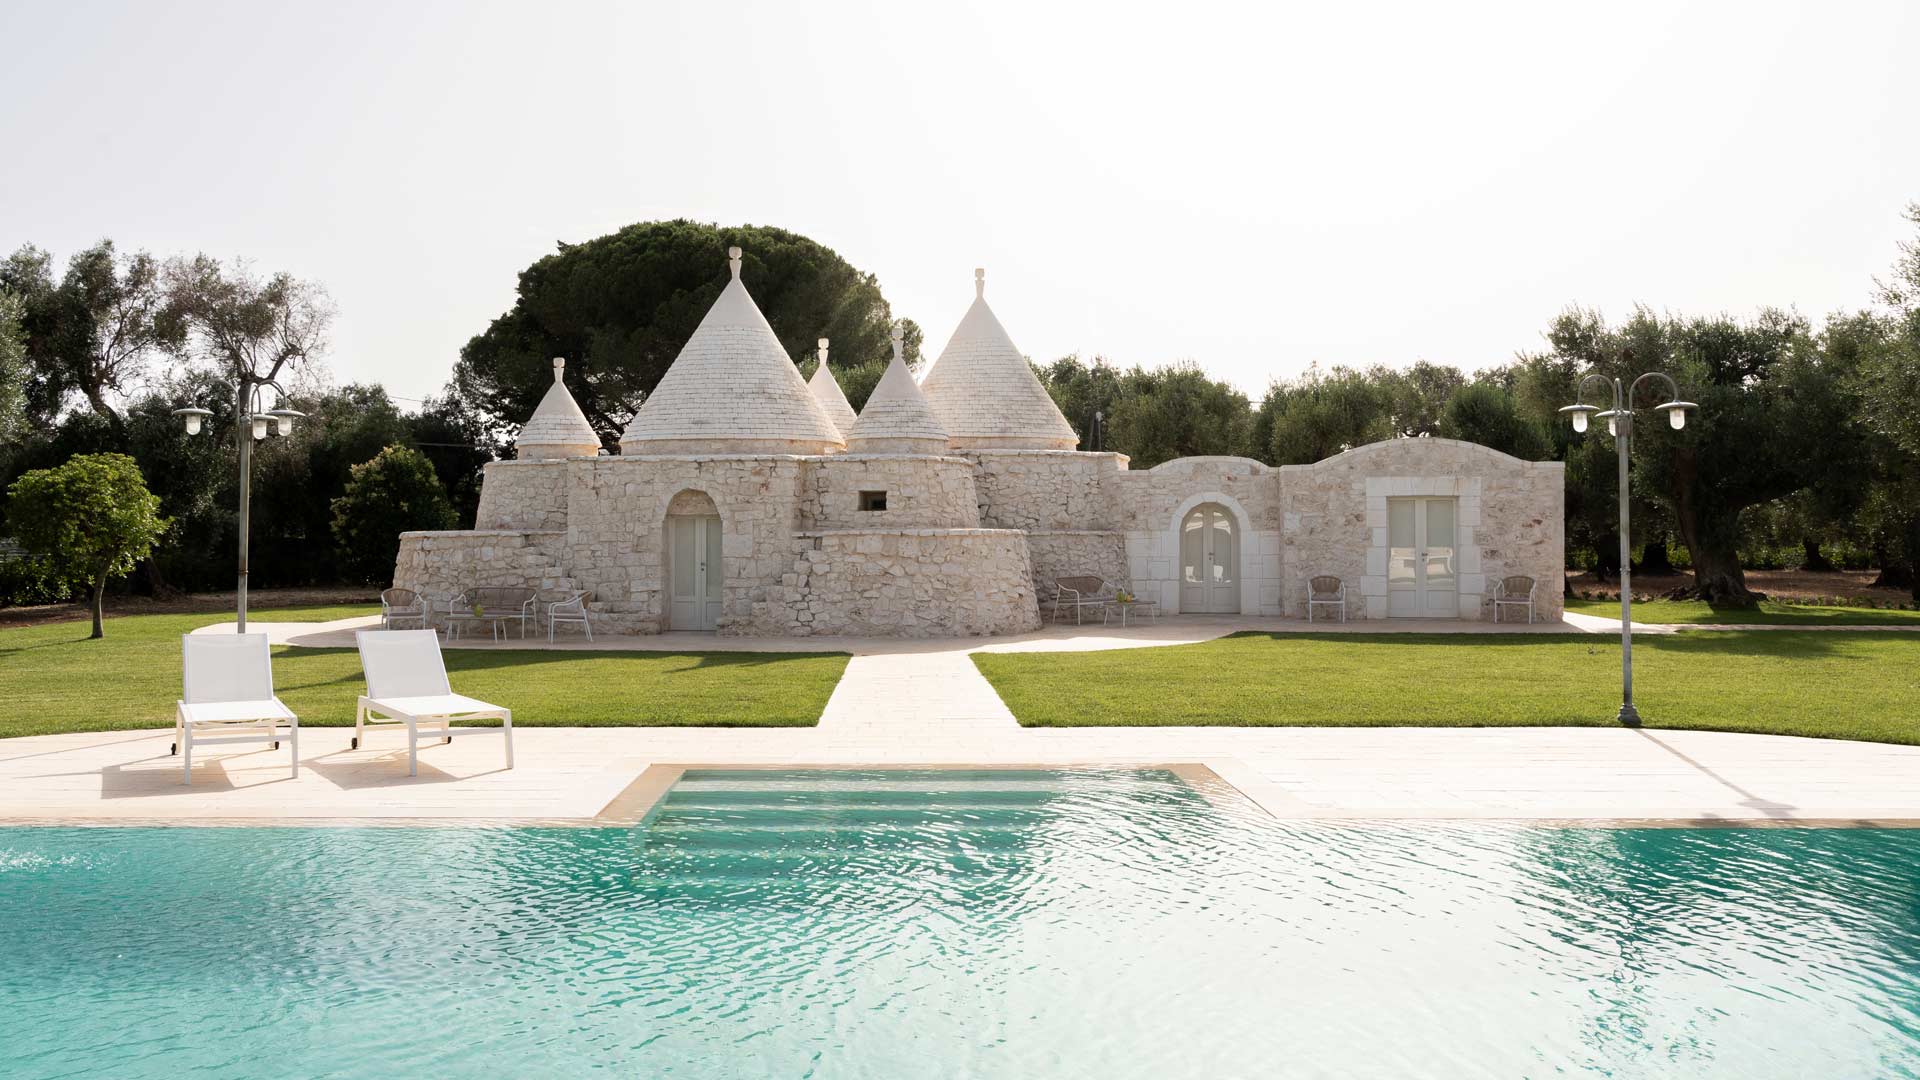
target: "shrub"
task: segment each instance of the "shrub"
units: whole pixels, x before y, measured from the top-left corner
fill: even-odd
[[[390,580],[398,552],[400,534],[407,531],[452,529],[458,517],[430,461],[419,451],[400,446],[389,446],[369,461],[353,466],[343,495],[332,501],[332,528],[342,569],[354,582],[380,584]]]

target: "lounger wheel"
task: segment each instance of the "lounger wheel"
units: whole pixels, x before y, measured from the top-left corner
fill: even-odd
[[[357,736],[350,738],[350,750],[357,750],[359,741]]]
[[[452,740],[450,736],[447,736],[443,741],[444,744],[450,744]]]
[[[273,741],[271,744],[271,750],[277,750],[281,744],[278,741]]]
[[[169,756],[177,756],[178,752],[178,742],[170,744]]]

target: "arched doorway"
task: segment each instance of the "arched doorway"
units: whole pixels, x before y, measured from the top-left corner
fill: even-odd
[[[711,498],[703,492],[689,490],[677,494],[670,503],[665,520],[666,606],[668,628],[678,630],[715,631],[721,608],[723,575],[721,518]]]
[[[1238,613],[1240,609],[1240,556],[1236,522],[1233,514],[1219,503],[1204,503],[1191,510],[1183,519],[1180,531],[1180,610],[1184,613]]]

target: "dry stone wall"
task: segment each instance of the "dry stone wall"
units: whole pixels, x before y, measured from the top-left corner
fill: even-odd
[[[1067,451],[1023,450],[974,450],[963,455],[977,464],[976,482],[979,498],[979,520],[985,527],[1033,530],[1096,530],[1116,528],[1110,481],[1125,471],[1127,460],[1124,455]]]
[[[544,530],[565,529],[567,522],[567,461],[563,460],[493,461],[484,466],[482,488],[475,528],[499,530]]]
[[[747,622],[723,628],[723,632],[746,634],[917,637],[971,636],[1027,632],[1040,626],[1025,535],[1017,531],[977,529],[898,529],[829,531],[802,535],[806,546]]]
[[[1056,530],[1027,532],[1034,587],[1043,607],[1049,607],[1054,597],[1055,583],[1061,577],[1091,575],[1102,577],[1118,587],[1135,590],[1129,568],[1124,534],[1117,531],[1093,531]]]
[[[440,599],[448,599],[473,587],[529,587],[557,592],[575,587],[562,568],[561,558],[566,533],[557,531],[480,530],[476,531],[426,531],[401,533],[393,585]]]

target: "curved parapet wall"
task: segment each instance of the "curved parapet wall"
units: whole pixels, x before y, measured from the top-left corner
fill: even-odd
[[[724,627],[722,632],[739,634],[869,636],[924,638],[1022,633],[1040,626],[1025,534],[1016,531],[980,529],[862,529],[816,532],[797,537],[808,545],[764,602],[755,604],[751,621]]]
[[[443,600],[474,587],[527,587],[557,592],[575,587],[563,567],[566,532],[560,531],[512,530],[479,530],[471,531],[426,531],[401,533],[393,585]]]

